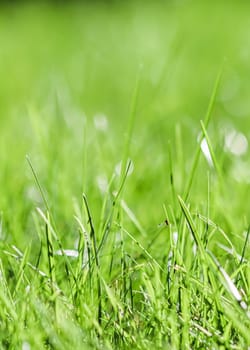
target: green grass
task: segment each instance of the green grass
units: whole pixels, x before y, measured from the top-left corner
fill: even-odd
[[[0,7],[0,190],[0,349],[247,349],[250,345],[250,261],[249,238],[250,227],[249,176],[250,161],[247,141],[250,137],[249,60],[250,5],[244,1],[202,1],[188,1],[103,3],[60,5],[18,4]]]

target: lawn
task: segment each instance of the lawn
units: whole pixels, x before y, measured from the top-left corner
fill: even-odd
[[[247,349],[250,345],[250,252],[249,246],[250,214],[250,162],[248,141],[250,137],[250,3],[242,0],[236,1],[134,1],[95,1],[66,3],[18,2],[0,5],[0,279],[0,349],[46,349]]]

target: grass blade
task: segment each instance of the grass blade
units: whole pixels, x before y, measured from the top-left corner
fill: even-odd
[[[222,75],[223,70],[223,66],[217,76],[213,89],[210,99],[204,122],[204,128],[207,129],[211,118],[212,112],[215,102],[219,87]],[[199,146],[197,147],[193,163],[191,169],[188,181],[187,182],[186,188],[184,192],[184,196],[183,197],[185,202],[186,202],[189,196],[193,181],[198,164],[199,158],[201,152],[201,148],[200,146],[202,139],[204,135],[202,135],[199,142]]]

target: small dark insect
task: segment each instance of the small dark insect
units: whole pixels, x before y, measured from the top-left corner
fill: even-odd
[[[168,226],[169,226],[169,221],[166,219],[159,224],[158,225],[159,229],[161,226],[161,228],[165,226],[165,225]]]

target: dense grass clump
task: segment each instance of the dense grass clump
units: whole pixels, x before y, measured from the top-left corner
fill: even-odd
[[[130,1],[125,4],[99,2],[67,5],[31,4],[2,5],[0,13],[1,46],[0,51],[0,116],[1,120],[0,141],[0,348],[5,349],[212,349],[247,349],[250,345],[250,325],[249,178],[249,57],[249,6],[245,1],[229,2],[168,1],[150,2]]]

